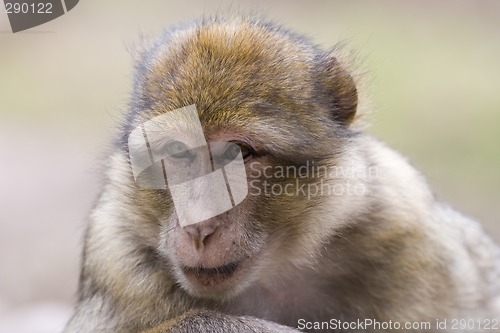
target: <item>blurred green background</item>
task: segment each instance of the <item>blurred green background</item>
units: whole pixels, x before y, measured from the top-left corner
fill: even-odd
[[[61,326],[68,315],[76,288],[81,240],[86,216],[99,190],[99,169],[105,160],[107,146],[113,135],[119,114],[125,109],[132,78],[132,61],[127,49],[138,41],[140,34],[155,35],[168,26],[217,11],[256,10],[281,23],[307,35],[326,48],[340,41],[347,41],[349,47],[357,51],[367,93],[361,96],[361,104],[374,111],[367,116],[372,125],[369,130],[407,156],[426,176],[440,198],[480,221],[496,240],[500,239],[500,2],[496,1],[272,1],[116,1],[82,0],[72,11],[56,20],[24,32],[11,34],[5,12],[0,12],[0,331],[39,332]],[[45,321],[33,329],[25,318],[34,318],[41,313]]]

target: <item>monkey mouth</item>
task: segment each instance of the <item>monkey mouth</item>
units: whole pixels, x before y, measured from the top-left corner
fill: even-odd
[[[206,268],[201,266],[195,267],[190,267],[186,266],[182,267],[183,273],[189,278],[196,281],[200,284],[205,287],[215,286],[219,284],[233,276],[235,272],[239,269],[243,260],[240,261],[213,268]]]

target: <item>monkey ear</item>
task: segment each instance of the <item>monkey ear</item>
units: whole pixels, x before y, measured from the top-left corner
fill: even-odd
[[[322,71],[323,80],[321,80],[323,88],[326,90],[328,105],[334,120],[344,124],[349,125],[353,120],[355,116],[358,102],[358,97],[356,85],[353,78],[332,54],[328,54],[322,61],[323,66]]]

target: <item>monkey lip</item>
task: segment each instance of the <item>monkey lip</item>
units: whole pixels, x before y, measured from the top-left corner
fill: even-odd
[[[231,263],[222,266],[211,268],[206,268],[201,266],[195,267],[190,267],[186,266],[182,267],[183,273],[189,278],[196,281],[203,286],[208,287],[218,285],[233,276],[239,269],[243,260]]]

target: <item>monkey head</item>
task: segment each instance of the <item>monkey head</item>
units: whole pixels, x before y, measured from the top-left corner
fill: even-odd
[[[321,166],[341,165],[343,156],[354,132],[351,127],[357,109],[357,91],[354,81],[333,54],[322,50],[303,37],[271,26],[260,20],[235,18],[230,23],[216,18],[203,20],[190,27],[174,29],[154,42],[142,52],[137,66],[133,94],[123,136],[127,137],[134,131],[140,137],[147,132],[155,138],[148,143],[148,148],[162,152],[165,157],[157,162],[160,187],[140,185],[131,173],[129,186],[138,211],[148,217],[150,235],[142,235],[157,251],[159,260],[183,289],[195,297],[228,299],[255,283],[267,283],[262,279],[279,279],[289,265],[300,265],[314,259],[326,237],[342,224],[342,216],[347,199],[342,195],[311,195],[311,185],[332,184],[343,181],[318,170]],[[221,157],[227,161],[239,160],[245,179],[222,185],[222,191],[210,188],[204,179],[215,169],[214,164]],[[240,186],[246,195],[232,204],[230,209],[211,214],[212,205],[226,190],[224,185]],[[190,188],[174,192],[172,188],[191,179]],[[184,194],[185,207],[176,206],[176,196]],[[189,106],[194,113],[174,113]],[[131,153],[133,143],[129,140],[123,147]],[[190,205],[188,198],[207,205]]]

